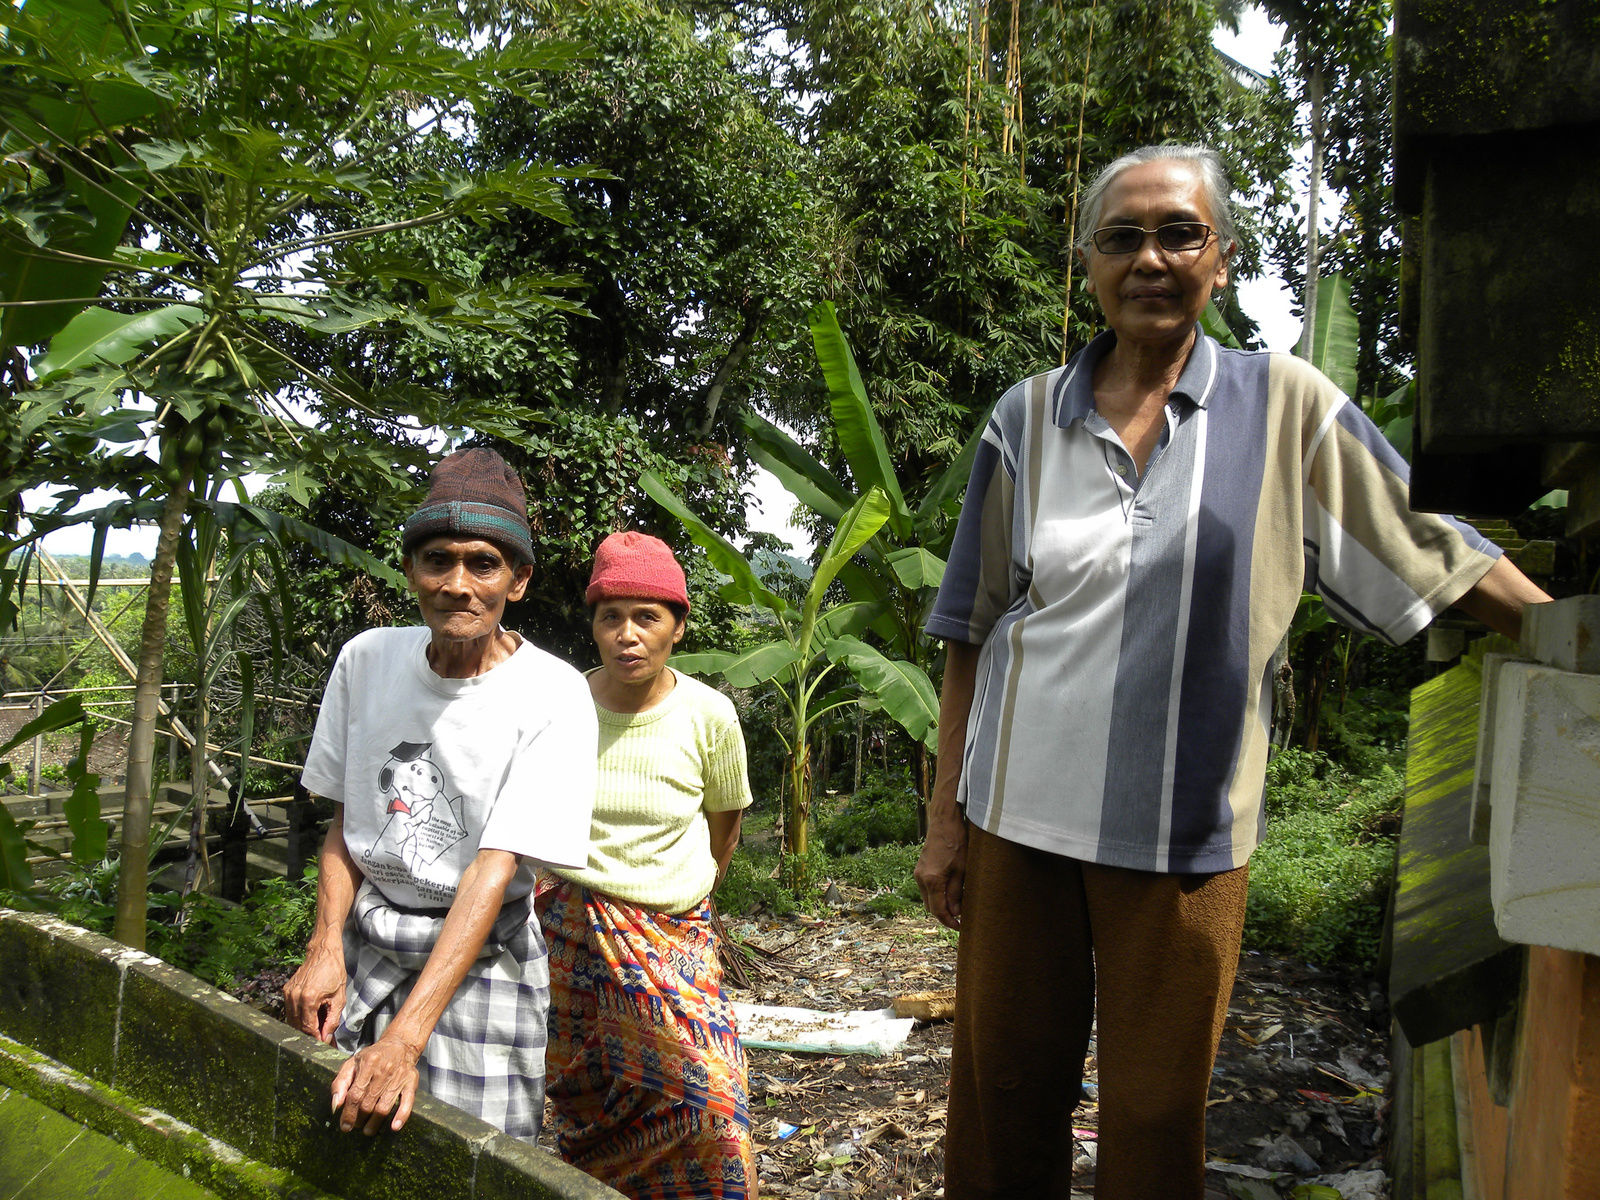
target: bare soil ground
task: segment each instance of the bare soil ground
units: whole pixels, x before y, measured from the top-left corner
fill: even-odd
[[[1375,1198],[1387,1194],[1379,1170],[1388,1110],[1387,1009],[1371,982],[1247,952],[1242,958],[1208,1105],[1208,1182],[1212,1196],[1259,1200],[1284,1195],[1300,1183],[1361,1171],[1367,1183],[1347,1194]],[[951,1030],[949,1022],[918,1023],[903,1050],[888,1057],[836,1056],[753,1049],[748,1053],[753,1126],[763,1195],[824,1200],[909,1200],[941,1196]],[[732,937],[759,949],[749,988],[733,988],[734,998],[753,1003],[802,1006],[830,1012],[886,1008],[898,995],[954,987],[955,949],[952,936],[925,915],[884,918],[860,910],[868,895],[841,888],[844,902],[832,916],[813,918],[732,918],[725,922]],[[1086,1075],[1088,1097],[1074,1115],[1075,1195],[1091,1196],[1098,1121],[1096,1065],[1091,1053]],[[279,1017],[285,971],[269,971],[236,989],[240,997]]]
[[[1387,1007],[1366,982],[1246,952],[1242,957],[1208,1106],[1208,1181],[1216,1195],[1274,1196],[1304,1182],[1379,1166],[1387,1109]],[[814,1056],[756,1049],[749,1052],[751,1098],[762,1188],[765,1195],[900,1200],[941,1195],[951,1026],[940,1022],[916,1025],[905,1050],[887,1058]],[[735,998],[763,1004],[797,1005],[829,1011],[887,1008],[897,995],[954,986],[955,948],[947,933],[927,916],[886,918],[846,908],[823,920],[728,921],[732,936],[778,954],[770,967]],[[1097,1131],[1097,1074],[1091,1046],[1085,1101],[1074,1115],[1075,1185],[1091,1196]]]

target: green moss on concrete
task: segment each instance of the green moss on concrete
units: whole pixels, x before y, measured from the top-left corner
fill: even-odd
[[[131,1096],[79,1074],[18,1043],[0,1037],[0,1084],[12,1087],[76,1123],[106,1135],[164,1169],[194,1181],[225,1200],[325,1200],[326,1193],[283,1170],[244,1156],[235,1148],[167,1114],[149,1108]]]
[[[156,1108],[197,1126],[255,1158],[268,1158],[273,1137],[278,1045],[297,1036],[292,1030],[235,999],[164,963],[141,963],[128,968],[124,984],[116,1084]]]
[[[1600,0],[1412,0],[1399,6],[1397,21],[1397,129],[1399,137],[1482,134],[1594,119],[1600,112],[1600,100],[1590,88],[1600,47],[1592,35],[1600,26]]]
[[[91,1197],[123,1198],[135,1197],[139,1200],[217,1200],[216,1194],[181,1174],[164,1169],[105,1136],[88,1129],[15,1090],[0,1090],[0,1196],[25,1196],[32,1200],[84,1200]]]
[[[38,914],[12,914],[8,919],[7,936],[0,938],[0,1032],[103,1082],[113,1082],[116,1017],[120,995],[121,971],[117,956],[129,954],[126,947],[72,928],[59,920]]]
[[[1471,843],[1469,816],[1476,753],[1482,645],[1469,658],[1412,692],[1405,808],[1398,851],[1388,994],[1396,1017],[1413,1045],[1425,1044],[1471,1024],[1493,1019],[1515,995],[1520,978],[1521,951],[1498,938],[1489,895],[1488,849]]]

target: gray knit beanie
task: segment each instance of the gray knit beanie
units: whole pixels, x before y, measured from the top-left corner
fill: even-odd
[[[457,451],[443,458],[433,469],[428,497],[404,525],[402,549],[408,556],[422,542],[445,533],[487,540],[510,552],[517,565],[533,562],[533,551],[529,530],[525,492],[519,477],[496,451],[481,447]]]

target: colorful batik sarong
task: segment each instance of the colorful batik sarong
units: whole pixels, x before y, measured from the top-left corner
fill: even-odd
[[[549,954],[551,993],[548,1029],[546,1092],[555,1147],[562,1158],[635,1200],[754,1200],[745,1061],[730,1002],[724,994],[709,900],[682,914],[663,914],[618,901],[569,882],[541,877],[536,903]]]

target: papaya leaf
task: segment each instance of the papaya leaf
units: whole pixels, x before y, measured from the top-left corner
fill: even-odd
[[[50,340],[48,351],[34,360],[32,366],[42,383],[52,381],[80,368],[97,365],[120,365],[132,359],[143,347],[171,338],[204,318],[201,310],[188,305],[174,304],[135,313],[120,313],[97,307],[85,308]]]

